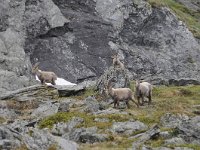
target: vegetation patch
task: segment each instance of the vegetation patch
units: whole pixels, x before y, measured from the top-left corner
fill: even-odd
[[[92,145],[84,144],[80,145],[80,150],[126,150],[126,149],[131,147],[133,142],[137,139],[129,139],[126,137],[122,137],[117,135],[113,135],[113,136],[112,140],[106,142],[91,144]]]
[[[138,120],[149,126],[149,127],[156,123],[159,124],[161,116],[167,113],[180,114],[185,114],[190,116],[194,116],[192,109],[194,109],[192,105],[200,105],[200,86],[196,85],[191,85],[187,86],[158,86],[153,89],[152,105],[145,104],[145,106],[140,106],[138,109],[134,104],[130,103],[132,105],[130,109],[125,109],[129,114],[117,114],[97,115],[93,115],[85,113],[75,112],[58,113],[48,117],[42,120],[39,124],[40,128],[49,127],[47,128],[52,128],[54,123],[63,122],[67,122],[74,117],[79,117],[84,119],[84,122],[78,125],[77,128],[82,127],[86,128],[95,126],[99,129],[101,129],[97,131],[109,135],[108,141],[100,143],[88,144],[81,144],[80,147],[81,150],[96,150],[107,149],[111,150],[118,149],[123,150],[131,147],[133,142],[138,139],[129,139],[127,136],[123,135],[114,134],[107,130],[111,127],[114,122],[124,122],[132,120]],[[144,144],[154,147],[159,147],[163,145],[165,139],[159,138],[149,140]],[[165,128],[161,128],[161,131],[167,131],[175,137],[178,135],[178,131],[174,129]],[[79,96],[83,98],[93,95],[98,95],[98,93],[92,93],[95,92],[91,89]],[[96,122],[95,118],[106,118],[110,121],[106,122]],[[188,147],[193,149],[198,150],[195,145],[180,145],[180,147]],[[145,132],[145,130],[137,131],[132,134],[135,135]],[[131,85],[134,89],[134,82],[131,82]]]
[[[90,127],[91,123],[95,121],[92,120],[94,120],[94,116],[86,114],[87,113],[73,112],[60,112],[58,113],[57,113],[41,120],[39,124],[39,128],[52,128],[54,124],[56,124],[60,122],[66,122],[70,121],[73,117],[79,117],[84,119],[84,122],[80,125],[86,127]]]
[[[96,91],[94,87],[89,87],[91,88],[88,88],[84,91],[79,93],[79,94],[72,96],[70,96],[70,98],[79,100],[83,100],[90,96],[94,96],[97,100],[101,100],[102,99],[102,95],[99,94],[98,91]]]
[[[12,100],[8,100],[10,101],[6,101],[8,102],[6,103],[8,108],[10,109],[23,110],[28,110],[37,108],[39,104],[37,104],[39,103],[33,100],[29,101],[22,101]]]
[[[27,144],[22,144],[22,145],[14,149],[17,150],[28,150],[27,146],[25,145]]]
[[[122,122],[129,121],[129,120],[134,118],[134,116],[123,114],[110,114],[108,115],[99,115],[98,118],[107,118],[110,120],[108,121],[115,122]]]
[[[200,39],[200,15],[199,11],[195,11],[187,8],[187,7],[182,4],[177,2],[174,0],[148,0],[148,1],[151,5],[153,7],[159,8],[164,6],[169,8],[176,14],[178,18],[184,22],[185,22],[189,29],[194,35],[195,37]]]
[[[144,133],[148,130],[136,130],[138,131],[135,131],[130,135],[133,136]]]
[[[0,124],[4,123],[6,120],[5,118],[1,117],[0,118]]]
[[[192,148],[194,150],[200,150],[200,146],[195,144],[183,144],[181,145],[171,145],[167,147],[171,148],[178,147],[183,147]]]
[[[39,128],[50,128],[50,130],[53,126],[53,125],[58,123],[59,122],[66,122],[70,121],[73,117],[78,117],[83,118],[84,121],[81,124],[77,125],[77,128],[84,127],[86,128],[95,126],[100,129],[106,129],[112,125],[112,122],[96,122],[94,121],[95,117],[95,116],[84,113],[76,112],[65,112],[67,113],[61,112],[63,113],[57,113],[42,120],[39,124]]]
[[[195,115],[192,110],[194,110],[193,106],[196,105],[200,105],[200,86],[196,85],[190,85],[188,86],[158,86],[153,88],[152,104],[151,105],[145,104],[145,106],[143,106],[137,109],[138,108],[132,108],[127,110],[129,113],[134,115],[134,118],[144,123],[149,126],[153,125],[155,123],[159,123],[160,121],[161,116],[167,113],[180,114],[185,114],[190,116],[194,116]]]
[[[52,145],[47,149],[50,150],[57,150],[57,146],[58,145],[54,144]]]
[[[152,125],[159,122],[160,115],[158,116],[155,114],[151,115],[153,116],[146,114],[148,113],[144,113],[144,114],[139,115],[136,117],[137,119],[138,120],[149,126],[153,126]]]
[[[156,139],[152,139],[146,142],[145,143],[145,144],[150,146],[154,148],[157,147],[161,147],[164,143],[164,139],[162,138],[158,138]]]

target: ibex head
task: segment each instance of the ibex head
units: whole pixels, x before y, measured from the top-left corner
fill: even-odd
[[[136,80],[135,83],[136,87],[137,86],[140,84],[140,80]]]
[[[114,59],[118,58],[118,53],[113,53],[115,54],[112,54],[111,58]]]
[[[32,68],[32,73],[36,73],[39,69],[38,67],[40,63],[38,61]]]

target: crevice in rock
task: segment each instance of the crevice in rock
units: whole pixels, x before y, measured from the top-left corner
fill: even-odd
[[[84,81],[90,80],[96,78],[96,76],[95,75],[91,76],[93,75],[89,76],[88,76],[84,78],[81,78],[77,79],[77,82],[78,84]]]
[[[63,35],[67,32],[73,32],[73,28],[69,27],[69,23],[70,22],[66,23],[62,26],[57,27],[53,28],[51,28],[51,29],[46,32],[48,33],[42,34],[40,35],[35,38],[46,39],[44,38],[58,37]]]

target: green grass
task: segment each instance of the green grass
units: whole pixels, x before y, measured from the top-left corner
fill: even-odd
[[[15,150],[28,150],[28,149],[26,145],[27,144],[24,144],[20,145],[20,146],[15,148]]]
[[[130,148],[132,144],[135,140],[136,139],[128,139],[127,137],[123,137],[116,135],[111,135],[113,136],[112,140],[110,140],[106,142],[99,143],[89,144],[91,145],[87,144],[81,144],[80,146],[80,150],[127,150],[127,148]]]
[[[78,125],[77,127],[91,127],[95,126],[99,129],[98,132],[101,133],[105,133],[109,135],[109,140],[105,142],[92,144],[81,144],[80,147],[81,150],[91,150],[112,149],[125,150],[126,148],[130,148],[132,144],[135,139],[128,139],[128,137],[122,134],[118,135],[119,134],[114,134],[107,130],[111,127],[114,122],[123,122],[131,120],[138,120],[144,123],[150,127],[157,122],[159,126],[160,119],[165,113],[184,114],[191,116],[196,116],[193,112],[193,105],[200,105],[200,86],[196,85],[191,85],[187,86],[162,86],[154,87],[153,90],[152,104],[150,106],[146,105],[143,107],[137,108],[131,101],[130,104],[131,105],[130,109],[125,109],[129,114],[119,114],[97,115],[93,115],[85,113],[75,112],[58,113],[48,117],[39,122],[39,128],[46,128],[44,127],[52,128],[54,123],[63,122],[67,122],[73,118],[71,117],[80,117],[84,119],[84,122]],[[154,147],[158,147],[163,145],[165,139],[159,138],[158,139],[150,140],[144,144]],[[96,94],[97,95],[99,93],[93,93],[92,89],[87,91],[81,95],[79,95],[79,98],[82,98]],[[173,129],[163,128],[161,126],[161,131],[169,131],[172,135],[176,136],[177,131]],[[97,118],[108,118],[110,122],[95,122],[94,119]],[[188,145],[179,145],[182,147],[189,147],[194,149],[199,150],[196,145],[190,144]],[[138,131],[132,134],[135,135],[146,131]],[[131,82],[131,88],[134,89],[134,82]],[[98,100],[104,100],[103,98]]]
[[[155,87],[153,88],[152,105],[148,106],[147,104],[143,107],[137,108],[132,104],[131,108],[127,110],[130,114],[133,114],[134,118],[144,123],[150,127],[151,126],[156,123],[160,125],[160,117],[167,113],[180,114],[185,114],[189,116],[194,116],[196,115],[192,112],[195,108],[192,106],[196,105],[200,105],[200,86],[192,85],[188,86],[184,86],[180,87],[172,86],[166,87],[168,86],[163,86]]]
[[[2,117],[0,117],[0,124],[4,123],[6,120]]]
[[[186,24],[191,32],[192,32],[195,37],[200,39],[200,12],[198,11],[191,10],[189,9],[185,6],[179,3],[174,1],[175,0],[148,0],[148,1],[151,5],[151,6],[159,8],[165,6],[169,8],[176,14],[179,19],[186,23]]]
[[[110,122],[124,122],[134,118],[133,116],[124,114],[110,114],[108,115],[99,115],[98,118],[108,118]]]
[[[199,145],[191,144],[184,144],[180,145],[172,146],[174,145],[169,146],[172,148],[177,147],[184,147],[191,148],[195,150],[200,150],[200,146]]]
[[[54,144],[53,145],[49,145],[51,146],[47,149],[50,150],[59,150],[57,148],[58,146]]]
[[[134,114],[135,118],[149,126],[149,127],[155,123],[159,123],[157,124],[160,125],[160,117],[167,113],[180,114],[185,114],[189,116],[196,116],[193,112],[193,105],[200,105],[200,86],[198,85],[190,85],[188,86],[178,86],[180,87],[174,86],[162,86],[154,87],[153,92],[153,101],[152,99],[153,104],[149,106],[145,106],[144,108],[134,109],[132,109],[126,110],[130,113]],[[151,140],[145,143],[146,144],[152,147],[159,147],[163,145],[164,141],[164,139],[160,138],[152,140]],[[169,131],[172,135],[176,136],[177,135],[177,131],[175,129],[161,128],[162,131]],[[196,145],[192,144],[187,144],[185,145],[180,145],[180,147],[187,147],[192,148],[196,150],[199,150]]]
[[[60,122],[66,122],[70,121],[73,117],[79,117],[84,119],[83,123],[82,123],[76,127],[78,128],[83,127],[87,127],[85,128],[96,126],[97,128],[105,130],[106,129],[110,127],[111,127],[112,123],[115,122],[120,122],[127,121],[132,118],[133,118],[132,116],[116,114],[106,115],[100,115],[95,117],[100,118],[108,118],[109,120],[109,122],[94,122],[95,116],[84,113],[76,112],[65,112],[67,113],[62,112],[62,113],[60,112],[45,118],[39,122],[39,128],[52,128],[54,124],[56,124]]]
[[[145,143],[145,144],[151,146],[149,147],[153,147],[153,148],[162,146],[164,143],[164,139],[162,138],[158,138],[160,139],[152,139],[146,142]]]
[[[73,112],[61,112],[57,113],[41,120],[39,124],[39,128],[52,128],[54,124],[58,123],[59,122],[66,122],[70,121],[73,117],[79,117],[84,119],[84,122],[80,124],[82,125],[80,126],[89,127],[90,127],[91,123],[95,121],[92,120],[94,120],[94,116],[86,114],[87,113]]]
[[[68,97],[70,98],[79,100],[83,100],[90,96],[93,96],[98,100],[102,99],[102,95],[99,94],[98,91],[96,91],[94,87],[89,87],[91,88],[88,88],[84,91],[79,93],[79,94],[72,96]]]

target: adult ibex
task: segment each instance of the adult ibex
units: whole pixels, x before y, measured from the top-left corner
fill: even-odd
[[[51,83],[52,85],[56,85],[55,80],[57,80],[57,75],[53,72],[39,70],[38,65],[39,67],[39,62],[35,64],[32,69],[32,73],[36,75],[37,75],[37,76],[41,82],[42,84],[47,83]]]
[[[114,109],[116,106],[116,104],[119,108],[119,101],[125,101],[127,105],[128,109],[129,107],[129,100],[132,100],[137,106],[138,107],[140,106],[134,101],[134,97],[133,93],[130,88],[112,88],[112,82],[113,82],[116,80],[113,78],[108,81],[107,89],[106,93],[110,95],[112,98],[114,102]]]
[[[119,60],[118,53],[115,54],[110,57],[113,59],[113,65],[115,69],[117,66],[123,70],[125,69],[124,64]]]
[[[150,83],[146,82],[141,82],[137,80],[136,81],[135,88],[136,92],[135,90],[135,95],[138,101],[138,103],[143,105],[144,103],[144,98],[147,97],[149,99],[148,104],[150,104],[152,100],[152,85]],[[140,103],[140,98],[142,98],[142,103]]]

